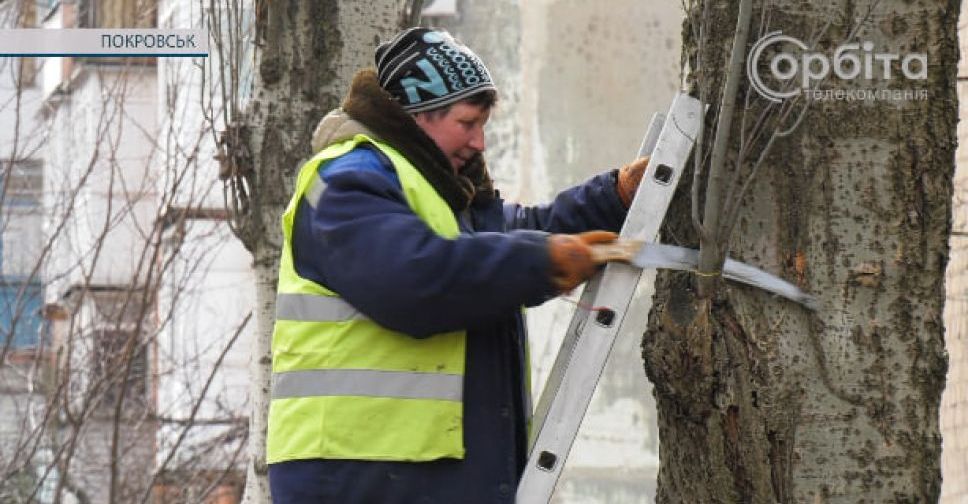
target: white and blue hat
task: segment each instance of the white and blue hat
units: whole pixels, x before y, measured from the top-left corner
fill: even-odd
[[[381,87],[394,97],[406,111],[413,113],[430,110],[449,105],[485,90],[496,90],[490,75],[482,60],[471,50],[458,42],[446,31],[417,27],[405,30],[377,48],[375,55],[378,75]]]

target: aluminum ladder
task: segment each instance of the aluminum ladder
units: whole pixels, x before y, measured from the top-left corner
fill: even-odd
[[[613,345],[626,320],[625,316],[641,276],[645,275],[644,281],[654,282],[656,269],[643,270],[623,263],[608,263],[603,272],[591,279],[586,286],[563,341],[533,417],[529,459],[516,493],[516,504],[541,504],[549,502]],[[639,156],[652,155],[620,234],[621,238],[655,242],[684,167],[703,121],[704,111],[699,101],[680,92],[675,97],[667,115],[657,114],[653,117],[639,151]],[[649,310],[652,303],[649,299],[634,309]],[[646,327],[626,327],[637,335],[643,333]],[[596,306],[594,312],[582,307]]]

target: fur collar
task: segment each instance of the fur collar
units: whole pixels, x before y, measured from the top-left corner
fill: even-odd
[[[312,145],[315,152],[327,145],[351,138],[358,133],[362,133],[391,145],[408,159],[457,214],[472,204],[476,206],[488,203],[496,197],[491,179],[482,156],[478,155],[469,161],[456,176],[445,156],[435,143],[416,123],[411,115],[402,109],[380,86],[375,71],[366,69],[357,73],[342,107],[331,112],[321,121],[314,132]]]
[[[345,113],[342,108],[337,108],[329,112],[319,123],[314,131],[311,146],[314,153],[320,151],[329,145],[351,139],[358,134],[363,134],[372,138],[378,138],[378,136],[361,123],[355,120]]]

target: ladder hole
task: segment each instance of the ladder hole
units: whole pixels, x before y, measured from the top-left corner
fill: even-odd
[[[556,464],[557,460],[557,456],[547,451],[542,451],[539,455],[537,462],[538,467],[543,470],[548,471],[552,471]]]
[[[609,327],[613,324],[615,317],[615,313],[612,309],[603,308],[598,310],[596,314],[596,322],[601,325],[605,327]]]
[[[674,174],[674,169],[664,164],[661,164],[656,167],[653,177],[657,182],[661,184],[666,185],[670,184],[673,178]]]

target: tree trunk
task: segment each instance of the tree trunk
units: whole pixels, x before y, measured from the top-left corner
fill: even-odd
[[[248,190],[247,200],[243,198],[239,235],[253,255],[257,279],[258,332],[252,344],[250,399],[252,407],[249,432],[250,455],[244,502],[263,503],[269,501],[265,456],[266,426],[269,399],[270,355],[278,262],[282,240],[279,219],[290,197],[299,166],[311,156],[310,139],[316,125],[326,112],[338,106],[357,69],[373,65],[373,52],[379,40],[386,40],[411,20],[410,13],[420,2],[401,0],[351,1],[256,1],[256,27],[259,52],[252,100],[241,125],[226,132],[224,139],[233,154],[232,178]]]
[[[874,62],[872,78],[843,79],[836,75],[811,83],[820,90],[925,89],[928,96],[900,94],[901,99],[838,99],[835,93],[809,99],[801,92],[797,109],[809,104],[804,120],[790,136],[778,139],[741,205],[729,255],[795,282],[818,299],[816,313],[759,290],[727,283],[710,299],[695,296],[695,276],[662,272],[656,284],[656,299],[642,347],[646,370],[655,385],[661,444],[657,502],[936,502],[939,496],[941,439],[937,414],[947,366],[943,335],[944,275],[948,254],[956,126],[957,1],[872,1],[805,1],[755,2],[749,44],[777,29],[804,42],[832,60],[841,44],[873,42],[872,53],[928,54],[924,80],[903,77],[899,58],[892,66],[892,79],[885,79],[876,57],[865,61],[865,49],[854,49],[861,63]],[[737,2],[709,0],[690,4],[683,49],[695,82],[718,96],[737,18]],[[767,102],[742,79],[727,166],[737,183],[726,196],[734,196],[744,180],[735,172],[740,144]],[[690,194],[681,187],[664,226],[663,241],[696,247],[699,239],[690,218]],[[757,72],[771,71],[761,60]],[[749,112],[742,135],[744,106]],[[764,3],[773,7],[763,17]]]

